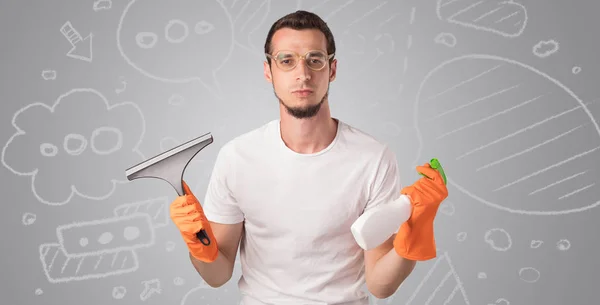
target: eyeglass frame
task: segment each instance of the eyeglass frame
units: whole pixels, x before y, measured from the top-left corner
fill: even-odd
[[[290,71],[296,68],[298,64],[301,60],[306,60],[307,55],[312,52],[317,52],[324,53],[326,56],[326,61],[330,63],[331,59],[335,56],[335,53],[329,54],[328,53],[321,50],[311,50],[307,51],[304,55],[301,55],[296,52],[289,50],[281,50],[279,51],[273,55],[269,54],[270,53],[265,53],[265,56],[275,62],[275,65],[280,69],[284,71]],[[278,54],[285,51],[288,52],[295,54],[298,59],[297,63],[291,68],[287,69],[283,69],[277,64],[277,60],[273,57],[277,57]],[[327,65],[327,62],[323,67],[319,69],[315,69],[308,66],[308,68],[314,71],[320,71],[324,69]]]

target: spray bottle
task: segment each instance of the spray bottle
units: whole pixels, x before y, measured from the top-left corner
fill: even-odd
[[[351,227],[351,231],[356,241],[361,248],[365,250],[369,250],[380,245],[397,232],[402,224],[410,218],[412,211],[412,206],[408,196],[401,194],[397,199],[390,203],[380,205],[366,211],[355,221]],[[434,157],[430,162],[431,167],[439,171],[446,185],[446,175],[439,161]],[[422,173],[418,173],[423,176],[428,177]]]

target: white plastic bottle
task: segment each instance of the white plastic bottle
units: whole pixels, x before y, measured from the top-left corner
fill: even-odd
[[[385,203],[364,212],[351,226],[351,230],[355,240],[362,249],[369,250],[380,245],[400,229],[401,225],[410,218],[412,211],[411,203],[409,197],[402,194],[399,198],[389,203]]]

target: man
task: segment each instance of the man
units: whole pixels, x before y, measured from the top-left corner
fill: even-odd
[[[219,151],[202,206],[184,181],[185,194],[172,202],[170,213],[189,249],[192,264],[204,280],[212,287],[219,287],[230,280],[239,248],[242,276],[238,282],[243,305],[278,304],[368,304],[368,293],[361,288],[365,286],[376,298],[386,298],[392,295],[414,268],[416,261],[432,259],[436,254],[433,232],[433,222],[438,206],[448,194],[440,175],[427,164],[416,168],[426,175],[411,186],[400,189],[396,157],[390,149],[365,133],[331,116],[328,97],[329,84],[336,76],[335,41],[325,22],[316,15],[305,11],[296,11],[276,21],[267,35],[265,50],[264,76],[272,85],[280,104],[280,118],[229,141]],[[413,207],[411,218],[387,241],[375,249],[364,251],[355,242],[349,227],[364,211],[395,200],[402,193],[410,196]],[[203,244],[196,235],[201,229],[207,238]]]

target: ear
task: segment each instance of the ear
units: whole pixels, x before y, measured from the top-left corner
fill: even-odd
[[[331,64],[330,67],[330,82],[332,82],[336,79],[337,67],[337,59],[334,59]]]
[[[266,80],[270,83],[272,83],[272,76],[271,72],[270,67],[267,61],[264,61],[263,64],[264,75]]]

